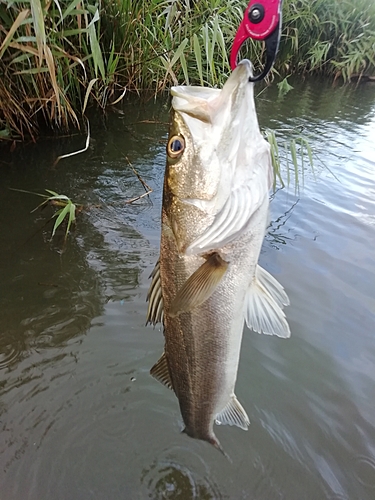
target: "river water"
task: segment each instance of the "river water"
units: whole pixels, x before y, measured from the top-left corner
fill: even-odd
[[[133,499],[374,500],[375,489],[375,86],[335,87],[314,78],[305,82],[293,81],[294,91],[279,99],[275,85],[258,96],[257,105],[261,126],[277,130],[281,142],[302,133],[314,150],[314,175],[306,158],[297,191],[291,176],[289,187],[278,190],[271,203],[272,217],[259,262],[286,287],[292,305],[285,310],[293,333],[289,340],[257,335],[245,328],[236,391],[252,422],[247,433],[234,427],[218,427],[216,433],[233,464],[205,442],[195,441],[180,433],[182,426],[176,396],[150,377],[149,370],[164,349],[162,331],[145,326],[148,278],[158,257],[161,197],[169,105],[166,100],[144,102],[134,98],[124,103],[120,113],[92,118],[92,138],[88,152],[54,163],[57,156],[83,147],[84,136],[57,139],[47,138],[36,145],[18,146],[12,154],[0,154],[0,500]],[[85,207],[78,217],[76,228],[64,247],[61,232],[51,244],[51,224],[45,225],[52,213],[51,209],[29,213],[41,200],[32,195],[9,190],[9,187],[41,192],[46,188],[68,195]],[[145,192],[131,166],[154,191],[131,205],[125,202]],[[285,158],[282,175],[287,179]]]

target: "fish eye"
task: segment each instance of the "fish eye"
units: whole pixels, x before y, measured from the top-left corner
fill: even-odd
[[[183,137],[181,136],[173,135],[169,140],[167,146],[167,153],[169,157],[174,158],[181,156],[185,148],[185,142]]]

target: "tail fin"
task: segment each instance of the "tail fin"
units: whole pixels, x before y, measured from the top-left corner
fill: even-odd
[[[213,438],[209,438],[207,441],[211,444],[222,453],[227,460],[231,463],[233,463],[232,459],[229,456],[224,450],[215,435],[213,435]]]
[[[182,431],[182,433],[184,433],[193,438],[200,439],[208,442],[209,443],[222,453],[227,460],[231,463],[233,463],[232,460],[227,454],[222,447],[219,441],[216,437],[214,433],[213,432],[210,436],[204,437],[200,437],[200,438],[189,433],[185,427]]]

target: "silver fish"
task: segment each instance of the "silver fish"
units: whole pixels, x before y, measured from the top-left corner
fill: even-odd
[[[260,132],[255,109],[252,83],[248,81],[252,73],[250,61],[244,60],[235,69],[221,90],[188,86],[172,87],[172,111],[163,194],[160,258],[153,272],[149,295],[148,323],[163,322],[165,341],[164,353],[151,370],[152,375],[174,391],[178,399],[186,433],[192,437],[207,441],[222,451],[220,444],[214,433],[214,423],[235,425],[247,431],[250,419],[234,394],[244,322],[256,332],[287,338],[291,332],[281,307],[290,303],[283,287],[266,271],[257,265],[268,219],[269,193],[273,178],[269,145]]]

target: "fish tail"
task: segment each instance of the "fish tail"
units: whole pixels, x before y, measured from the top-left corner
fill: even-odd
[[[208,442],[211,444],[222,453],[227,460],[231,463],[233,463],[232,460],[226,452],[225,452],[216,436],[214,435],[213,437],[208,439]]]
[[[214,433],[210,434],[207,436],[201,436],[199,437],[195,435],[190,433],[186,427],[181,431],[181,432],[186,434],[191,437],[201,439],[206,441],[209,443],[222,453],[227,460],[231,463],[233,463],[232,460],[222,447],[219,441],[216,437]]]

